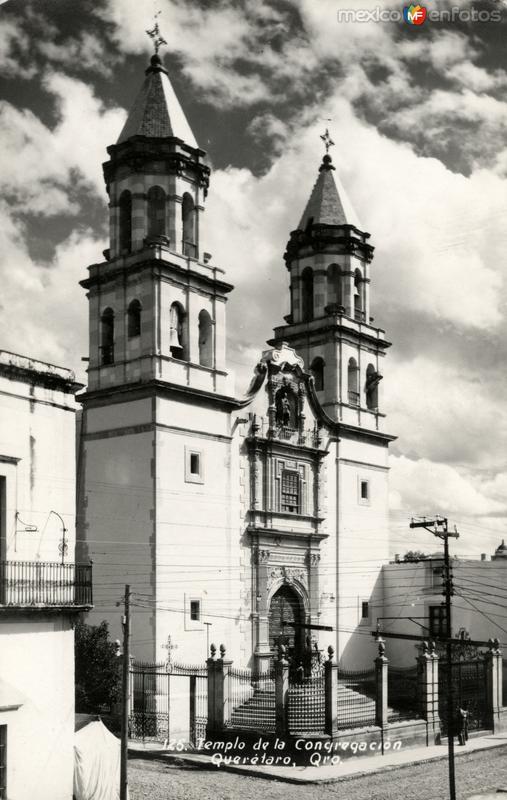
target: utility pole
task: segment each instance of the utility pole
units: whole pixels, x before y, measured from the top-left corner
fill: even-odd
[[[442,539],[444,544],[444,586],[445,608],[446,634],[447,681],[447,716],[449,787],[450,800],[456,800],[454,747],[454,731],[455,723],[452,672],[452,644],[451,637],[452,633],[451,618],[451,598],[454,593],[450,568],[449,549],[449,538],[459,538],[456,528],[452,533],[448,531],[448,519],[438,516],[433,519],[422,518],[419,522],[412,519],[410,528],[423,528],[438,538]]]
[[[130,640],[130,602],[131,594],[129,585],[125,585],[123,628],[123,648],[122,681],[122,712],[121,745],[120,782],[120,800],[128,800],[128,776],[127,772],[128,744],[129,702]]]

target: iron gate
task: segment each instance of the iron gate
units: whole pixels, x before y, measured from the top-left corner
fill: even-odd
[[[129,737],[133,739],[152,740],[165,740],[169,734],[170,708],[170,677],[165,664],[134,662],[130,668],[131,688],[131,703],[129,717]]]
[[[468,713],[468,727],[470,731],[489,729],[486,681],[486,669],[484,659],[480,657],[472,660],[456,661],[451,664],[451,670],[453,690],[453,717],[456,736],[459,729],[459,710],[464,708]],[[448,725],[447,716],[448,712],[447,681],[449,666],[443,659],[439,664],[439,712],[442,735],[448,735]]]
[[[129,717],[129,738],[164,742],[169,736],[171,728],[171,676],[188,677],[189,719],[189,740],[192,745],[196,745],[198,738],[205,738],[207,719],[207,666],[179,664],[133,662],[130,671],[131,688],[130,686],[131,703]]]
[[[189,680],[189,738],[191,745],[196,746],[198,739],[206,739],[206,732],[208,708],[208,701],[207,692],[208,688],[207,673],[207,667],[204,665],[193,665],[175,663],[171,665],[171,675],[187,676]]]

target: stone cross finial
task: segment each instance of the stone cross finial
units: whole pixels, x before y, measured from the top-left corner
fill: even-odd
[[[333,140],[331,138],[328,130],[326,127],[325,133],[322,135],[320,137],[324,143],[326,150],[326,154],[328,154],[330,147],[334,146],[335,144]]]
[[[146,31],[147,35],[151,38],[154,48],[156,54],[158,54],[159,47],[167,44],[167,41],[161,36],[157,17],[162,13],[159,11],[154,15],[155,23],[153,29]]]

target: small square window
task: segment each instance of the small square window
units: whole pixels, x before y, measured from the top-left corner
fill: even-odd
[[[204,468],[203,460],[204,462],[203,452],[185,447],[185,481],[195,483],[204,483]]]
[[[200,617],[201,613],[200,608],[200,600],[190,600],[190,621],[200,621]]]

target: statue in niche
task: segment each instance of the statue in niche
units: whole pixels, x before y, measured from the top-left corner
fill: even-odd
[[[279,425],[286,428],[297,428],[297,399],[291,389],[287,386],[282,386],[278,391],[276,395],[276,420]]]

